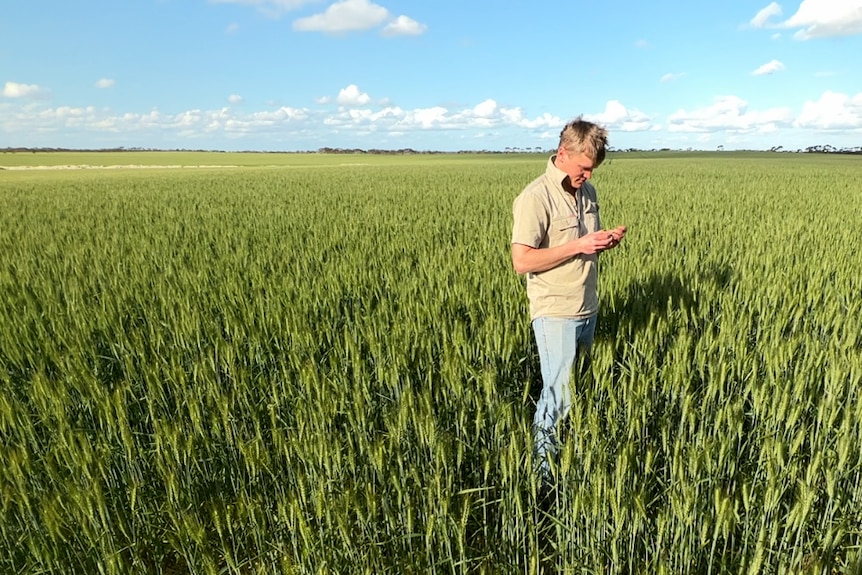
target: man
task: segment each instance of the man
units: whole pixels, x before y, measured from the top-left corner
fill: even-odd
[[[512,262],[517,273],[526,275],[532,325],[540,357],[543,388],[536,406],[533,428],[538,468],[546,479],[550,471],[549,460],[558,452],[557,428],[571,406],[570,379],[576,358],[580,354],[588,355],[593,341],[598,310],[597,273],[598,253],[617,247],[627,231],[624,225],[612,230],[601,230],[596,189],[587,181],[606,156],[607,130],[577,117],[562,129],[557,153],[549,159],[544,175],[532,181],[513,202]]]

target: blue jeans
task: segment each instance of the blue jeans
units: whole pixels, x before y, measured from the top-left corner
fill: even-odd
[[[571,405],[570,383],[576,359],[580,354],[589,354],[594,339],[596,324],[596,315],[583,319],[548,317],[538,317],[532,323],[539,353],[543,384],[543,388],[536,406],[533,428],[537,469],[546,477],[549,472],[549,459],[555,455],[558,449],[558,428],[561,421],[567,414]]]

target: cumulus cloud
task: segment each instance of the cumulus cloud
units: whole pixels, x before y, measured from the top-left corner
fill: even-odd
[[[497,110],[497,102],[492,99],[488,99],[473,108],[473,112],[477,118],[490,118],[494,115]]]
[[[2,96],[9,98],[21,98],[36,97],[44,94],[44,90],[40,86],[33,84],[23,84],[15,82],[7,81],[2,92]]]
[[[862,130],[862,93],[858,93],[854,96],[829,91],[825,91],[817,101],[806,101],[800,114],[793,123],[795,127],[819,130],[837,131],[848,130]]]
[[[352,84],[339,91],[336,101],[341,105],[346,106],[363,106],[368,104],[371,100],[370,96],[367,93],[361,92],[357,85]]]
[[[802,28],[793,37],[803,40],[820,37],[851,35],[862,33],[862,0],[803,0],[797,12],[782,25],[787,28]]]
[[[747,102],[735,96],[723,96],[715,99],[713,105],[703,108],[689,111],[682,109],[670,115],[668,119],[668,129],[672,132],[715,132],[722,131],[742,133],[763,133],[774,132],[779,128],[791,125],[793,118],[791,110],[785,107],[769,109],[762,111],[749,111]]]
[[[461,149],[459,141],[481,142],[482,148],[499,149],[514,142],[520,145],[554,141],[566,120],[548,112],[530,116],[520,107],[502,105],[492,97],[458,107],[438,105],[418,108],[401,108],[371,97],[353,83],[324,100],[331,105],[302,108],[278,106],[262,111],[246,111],[243,106],[229,105],[243,102],[237,94],[227,98],[231,103],[214,110],[190,109],[175,114],[156,110],[121,113],[98,107],[46,107],[42,100],[0,100],[0,133],[14,145],[54,146],[135,145],[172,148],[188,146],[224,149],[235,142],[238,149],[282,149],[285,145],[304,150],[325,146],[348,147],[429,147],[433,149]],[[798,134],[815,131],[829,132],[848,142],[862,134],[862,93],[851,95],[825,91],[819,99],[806,102],[799,113],[787,108],[750,109],[748,103],[735,95],[720,97],[702,108],[680,109],[660,121],[615,99],[607,102],[602,110],[583,117],[606,126],[624,147],[626,138],[647,138],[651,144],[672,137],[674,144],[713,141],[729,144],[737,140],[747,145],[764,135],[779,134],[786,145]]]
[[[103,78],[96,82],[95,86],[100,89],[107,89],[111,88],[115,86],[115,80],[111,79]]]
[[[403,15],[393,18],[387,9],[368,0],[339,0],[328,7],[326,11],[304,18],[297,19],[293,24],[294,31],[314,31],[328,33],[342,33],[356,31],[368,30],[385,24],[380,34],[385,37],[422,35],[428,27],[407,16]]]
[[[272,126],[288,122],[308,119],[309,115],[307,110],[293,107],[283,106],[271,111],[256,112],[247,115],[243,115],[230,119],[234,126],[246,126],[250,128],[256,126]]]
[[[393,17],[387,9],[368,0],[337,0],[323,12],[295,20],[292,25],[294,30],[301,31],[332,33],[341,33],[371,29],[386,24],[380,33],[385,37],[422,35],[428,27],[405,15]],[[271,18],[278,18],[286,13],[320,0],[208,0],[213,4],[232,4],[252,7]],[[235,34],[239,29],[239,25],[233,22],[225,30],[225,34]]]
[[[528,138],[542,140],[555,137],[564,122],[560,117],[547,113],[529,118],[520,108],[501,106],[492,98],[459,109],[437,106],[408,109],[387,105],[374,104],[369,96],[352,84],[341,90],[335,100],[341,105],[336,109],[307,109],[282,106],[272,110],[248,113],[229,106],[214,110],[191,109],[175,114],[167,114],[155,109],[144,113],[115,113],[103,108],[87,107],[36,108],[36,103],[14,109],[0,103],[0,131],[25,143],[39,137],[48,137],[51,145],[64,145],[64,139],[79,138],[89,141],[128,143],[131,137],[138,145],[175,147],[184,145],[182,141],[198,141],[214,147],[223,146],[225,140],[255,141],[260,149],[272,149],[273,142],[288,141],[311,147],[308,142],[316,142],[321,146],[341,145],[351,139],[374,146],[361,138],[375,133],[375,142],[402,140],[426,131],[448,132],[451,138],[457,133],[470,140],[478,138],[494,149],[493,139],[505,132],[522,133],[516,139]]]
[[[404,135],[412,132],[430,130],[469,131],[479,129],[503,130],[508,129],[525,129],[531,131],[550,128],[558,131],[564,122],[558,117],[547,113],[535,118],[526,118],[520,108],[501,107],[495,99],[487,99],[473,106],[455,110],[440,106],[408,110],[390,106],[377,110],[366,108],[343,108],[327,116],[323,122],[327,127],[339,129],[340,132],[385,133],[391,135]]]
[[[418,109],[408,113],[408,119],[410,123],[417,125],[423,128],[432,128],[436,125],[441,126],[448,123],[447,109],[439,106],[430,108]]]
[[[319,31],[333,33],[361,30],[366,30],[383,24],[389,17],[389,13],[387,9],[368,0],[341,0],[329,6],[325,12],[296,20],[293,24],[294,29],[300,31]]]
[[[630,132],[651,130],[652,126],[652,120],[645,114],[636,110],[629,110],[622,103],[617,100],[611,100],[606,103],[604,112],[596,114],[585,114],[583,118],[601,124],[611,130]]]
[[[750,23],[755,28],[774,28],[797,29],[794,38],[801,40],[826,37],[862,34],[862,0],[802,0],[796,12],[785,21],[773,23],[772,18],[782,14],[781,6],[774,2],[757,13]]]
[[[774,59],[769,62],[762,65],[752,72],[752,75],[760,76],[761,75],[768,75],[785,69],[784,63]]]
[[[68,132],[75,130],[91,133],[114,133],[127,135],[144,134],[167,134],[172,138],[176,136],[185,139],[192,139],[219,132],[229,136],[244,133],[266,134],[275,132],[279,134],[284,127],[308,119],[308,110],[284,107],[271,111],[242,114],[233,113],[228,107],[215,110],[189,110],[175,114],[165,114],[157,110],[141,113],[127,113],[117,114],[90,106],[86,107],[61,107],[44,109],[35,114],[31,109],[4,117],[0,124],[9,132]]]
[[[387,37],[396,36],[417,36],[422,34],[426,31],[427,26],[416,21],[406,16],[402,15],[389,22],[383,30],[382,35]]]
[[[780,16],[782,13],[782,8],[778,3],[773,2],[759,11],[749,23],[752,27],[759,28],[765,27],[769,24],[769,20],[774,16]]]
[[[237,105],[241,104],[245,101],[243,97],[239,95],[233,94],[228,97],[228,101],[230,104]]]
[[[548,113],[544,113],[536,118],[526,118],[523,113],[520,107],[512,108],[501,108],[500,113],[501,117],[504,122],[518,127],[532,130],[546,128],[557,129],[557,135],[564,122],[560,117]]]

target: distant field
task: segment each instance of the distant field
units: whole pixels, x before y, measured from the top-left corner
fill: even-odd
[[[0,166],[224,166],[198,169],[0,170],[0,573],[211,574],[692,573],[858,573],[862,565],[862,168],[859,157],[776,154],[613,155],[595,174],[603,223],[630,227],[622,247],[601,257],[599,325],[591,376],[577,383],[559,471],[560,488],[553,502],[538,502],[529,428],[539,376],[522,279],[512,271],[509,250],[512,199],[546,165],[544,155],[349,156],[308,154],[129,153],[117,154],[0,154]]]
[[[332,154],[298,153],[207,152],[155,151],[153,152],[0,152],[0,168],[39,167],[71,168],[90,167],[187,167],[216,166],[239,167],[313,166],[366,165],[416,165],[480,161],[521,161],[547,157],[543,154],[514,153],[500,154],[465,153],[461,154]],[[752,152],[697,152],[671,151],[667,152],[646,152],[610,153],[610,160],[656,159],[736,161],[742,160],[816,163],[861,164],[862,157],[849,155]]]
[[[283,166],[295,167],[310,166],[335,166],[347,164],[390,165],[403,165],[470,161],[483,158],[502,158],[502,154],[418,154],[414,155],[282,153],[216,152],[160,152],[64,152],[6,153],[0,154],[0,168],[19,167],[78,167],[82,166],[99,167],[124,166],[133,167],[165,166],[169,167],[182,166],[187,167],[210,166],[262,167]],[[510,159],[516,155],[509,154]],[[530,155],[519,155],[524,158]]]

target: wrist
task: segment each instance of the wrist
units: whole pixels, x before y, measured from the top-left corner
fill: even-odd
[[[574,240],[570,243],[571,247],[569,251],[571,257],[575,257],[583,253],[582,244],[581,246],[582,238],[577,238],[579,239]]]

